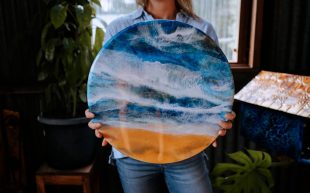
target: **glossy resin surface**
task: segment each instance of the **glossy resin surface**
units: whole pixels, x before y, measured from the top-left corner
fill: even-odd
[[[154,163],[170,163],[186,159],[202,151],[214,141],[220,128],[218,124],[223,118],[226,113],[231,111],[234,92],[233,80],[228,61],[220,49],[209,37],[199,30],[189,25],[176,21],[156,20],[136,24],[125,29],[114,36],[104,46],[93,63],[89,76],[88,89],[88,102],[90,110],[96,114],[94,121],[100,122],[106,126],[100,130],[111,145],[124,154],[139,160]]]

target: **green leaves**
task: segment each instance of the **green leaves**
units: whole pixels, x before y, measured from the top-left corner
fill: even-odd
[[[57,39],[51,39],[45,44],[44,51],[45,55],[45,59],[48,61],[52,61],[54,58],[55,48],[57,41]]]
[[[81,29],[85,29],[85,28],[90,26],[90,23],[92,18],[93,12],[93,8],[88,4],[83,5],[85,6],[80,5],[76,5],[75,8],[76,17]]]
[[[96,28],[96,32],[94,45],[93,50],[94,53],[92,54],[96,55],[96,53],[98,53],[102,46],[104,39],[104,34],[105,36],[104,31],[100,28]]]
[[[211,174],[213,179],[213,183],[214,187],[222,190],[226,193],[270,193],[274,182],[271,173],[268,168],[270,167],[271,163],[271,159],[270,155],[264,152],[260,151],[248,150],[243,151],[239,151],[227,155],[236,163],[220,163],[216,165]]]
[[[86,103],[87,102],[87,98],[86,94],[87,86],[85,82],[80,88],[79,91],[79,96],[82,101]]]
[[[64,55],[62,57],[62,61],[64,64],[71,65],[73,63],[74,59],[73,53],[75,48],[75,40],[74,42],[73,38],[64,38],[63,41]]]
[[[101,5],[100,0],[91,0],[91,1],[101,7]]]
[[[62,25],[63,25],[67,17],[67,10],[68,6],[64,6],[61,4],[57,4],[51,8],[50,13],[51,22],[56,29],[60,27]]]
[[[38,52],[36,61],[38,69],[38,81],[43,81],[47,84],[44,100],[45,105],[43,108],[44,113],[48,113],[53,112],[52,115],[58,114],[56,116],[66,117],[75,116],[78,105],[83,104],[86,99],[86,84],[90,66],[101,47],[103,42],[104,34],[103,30],[98,28],[98,26],[92,26],[92,21],[95,17],[96,13],[94,8],[95,4],[100,6],[100,0],[75,1],[59,0],[57,1],[50,1],[48,5],[50,6],[46,23],[43,28],[41,34],[41,47]]]

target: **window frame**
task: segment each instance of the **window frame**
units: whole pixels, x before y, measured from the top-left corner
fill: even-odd
[[[264,0],[241,0],[240,19],[239,31],[238,52],[238,62],[230,62],[231,68],[235,71],[239,71],[250,70],[259,68],[260,64],[261,42],[262,34],[263,6]]]
[[[261,42],[262,32],[263,8],[264,0],[240,0],[240,11],[239,26],[238,43],[238,47],[236,51],[238,55],[237,62],[233,61],[229,61],[230,64],[233,71],[240,71],[258,69],[260,65]]]

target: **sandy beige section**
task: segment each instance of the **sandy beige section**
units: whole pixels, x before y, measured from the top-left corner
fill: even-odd
[[[100,131],[111,145],[124,154],[136,159],[139,160],[152,163],[170,163],[180,161],[195,155],[203,150],[211,144],[215,140],[216,136],[189,135],[178,135],[166,134],[149,131],[138,129],[132,129],[112,127],[103,127]]]

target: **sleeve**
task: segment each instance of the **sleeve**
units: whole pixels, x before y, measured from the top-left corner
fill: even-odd
[[[104,45],[112,36],[110,26],[109,24],[106,30],[104,39],[103,44]]]
[[[218,37],[214,28],[212,25],[213,24],[208,23],[210,24],[206,25],[205,33],[219,46],[219,42]]]
[[[128,16],[123,16],[116,19],[111,22],[107,27],[105,34],[105,38],[103,44],[104,44],[109,41],[112,37],[120,31],[133,24],[134,23],[130,15],[126,15]]]
[[[193,18],[189,17],[189,20],[188,18],[187,23],[199,29],[205,33],[207,35],[219,46],[219,44],[218,37],[214,28],[212,24],[205,20],[199,17],[200,18]]]

